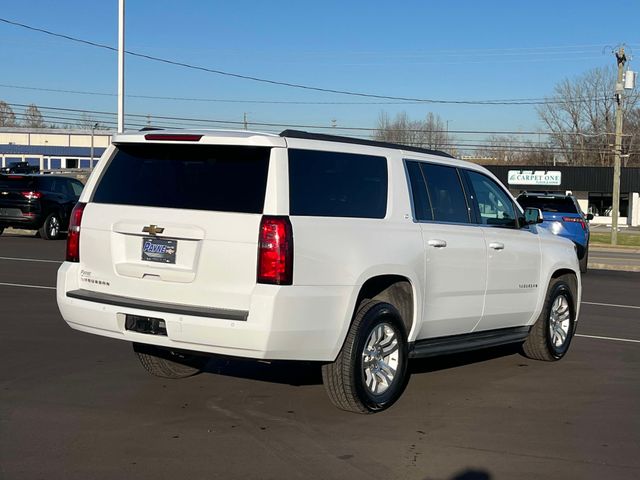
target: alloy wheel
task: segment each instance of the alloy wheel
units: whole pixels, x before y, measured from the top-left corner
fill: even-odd
[[[49,221],[48,230],[49,236],[52,238],[56,238],[59,233],[60,229],[60,225],[59,221],[57,217],[53,216]]]
[[[364,349],[362,353],[362,371],[365,385],[368,391],[374,395],[381,395],[385,393],[393,383],[400,363],[398,335],[400,334],[390,323],[380,323],[373,328],[366,341]]]
[[[561,349],[566,342],[569,336],[569,332],[571,321],[571,314],[569,301],[564,294],[560,294],[555,299],[550,309],[549,324],[549,337],[552,346],[557,349]]]

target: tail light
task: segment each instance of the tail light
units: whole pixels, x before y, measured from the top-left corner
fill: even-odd
[[[42,193],[37,191],[26,191],[21,193],[22,196],[29,200],[39,199],[42,197]]]
[[[292,227],[289,218],[285,216],[264,216],[261,221],[258,245],[258,261],[257,282],[265,284],[288,285],[292,285],[293,271],[293,240]]]
[[[67,239],[67,246],[66,261],[73,262],[79,262],[80,234],[80,230],[83,213],[86,203],[77,203],[71,213]]]
[[[587,228],[586,223],[583,218],[569,217],[562,217],[563,221],[565,222],[580,223],[582,229],[586,231]]]

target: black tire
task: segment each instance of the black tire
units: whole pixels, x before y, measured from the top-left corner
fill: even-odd
[[[572,291],[570,277],[565,275],[552,280],[549,285],[547,296],[542,312],[531,329],[528,337],[522,347],[524,355],[529,358],[546,361],[556,361],[562,358],[567,352],[576,329],[574,292]],[[553,331],[560,333],[560,337],[553,335],[552,330],[554,322],[557,328]],[[562,300],[556,300],[562,297],[566,302],[566,310],[564,310]],[[564,312],[568,312],[568,316],[563,322],[558,321],[564,318]],[[560,331],[565,332],[565,336],[563,340]],[[552,321],[552,315],[557,321]],[[556,339],[562,341],[557,343]]]
[[[579,260],[579,264],[581,274],[587,273],[588,267],[588,249],[586,249],[582,259]]]
[[[150,373],[155,376],[172,379],[179,379],[189,377],[200,373],[208,361],[207,357],[180,351],[174,351],[146,344],[133,343],[133,349],[143,367]]]
[[[408,357],[408,348],[404,324],[398,310],[391,304],[374,300],[365,300],[359,305],[341,351],[334,362],[322,366],[323,383],[331,402],[340,409],[357,413],[374,413],[390,407],[400,396],[404,390],[408,379],[407,367]],[[367,383],[376,384],[376,380],[388,379],[387,374],[392,370],[388,364],[396,366],[392,379],[382,386],[374,386],[374,390],[381,389],[379,394],[372,392]],[[364,352],[374,352],[366,346],[371,346],[371,342],[375,342],[377,353],[366,356]],[[383,337],[372,337],[381,333]]]
[[[55,213],[50,213],[46,218],[42,226],[38,230],[40,237],[46,240],[55,240],[60,238],[61,234],[61,224],[60,217]]]

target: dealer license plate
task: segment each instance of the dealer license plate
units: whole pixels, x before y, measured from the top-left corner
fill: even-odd
[[[10,208],[0,208],[0,216],[5,217],[21,217],[22,213],[20,209]]]
[[[142,260],[147,261],[171,264],[176,264],[177,240],[164,239],[149,237],[144,237],[142,244]]]

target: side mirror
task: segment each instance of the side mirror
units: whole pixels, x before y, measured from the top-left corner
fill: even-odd
[[[542,211],[538,208],[527,207],[524,212],[525,218],[525,225],[538,224],[542,223],[544,219],[543,216]]]
[[[588,213],[586,216],[587,221],[589,221],[593,220],[594,216],[592,213]]]

